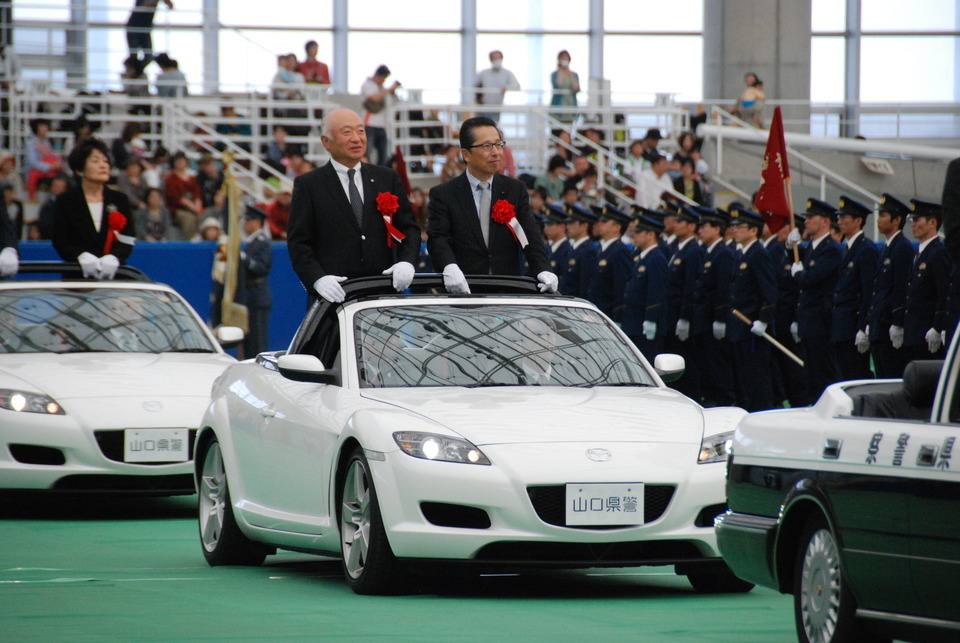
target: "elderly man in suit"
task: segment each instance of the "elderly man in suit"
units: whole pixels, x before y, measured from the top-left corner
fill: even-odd
[[[420,230],[399,177],[394,170],[361,162],[367,146],[365,129],[357,114],[348,109],[338,109],[328,114],[323,123],[322,142],[332,159],[325,165],[300,176],[295,179],[287,232],[287,242],[293,268],[308,292],[317,294],[331,302],[342,302],[346,296],[340,283],[349,278],[387,274],[392,275],[394,288],[404,291],[412,281],[419,252]]]
[[[557,291],[558,277],[552,272],[542,241],[542,233],[530,209],[527,189],[522,182],[500,174],[505,142],[494,121],[485,117],[474,117],[463,122],[459,134],[462,156],[467,165],[466,171],[459,176],[430,190],[428,226],[428,250],[436,269],[442,270],[447,290],[454,293],[470,293],[464,274],[489,274],[520,275],[520,250],[524,252],[531,274],[536,274],[541,292]]]
[[[0,200],[0,278],[10,277],[14,275],[18,272],[19,265],[18,252],[18,244],[14,227],[9,218],[5,205]]]

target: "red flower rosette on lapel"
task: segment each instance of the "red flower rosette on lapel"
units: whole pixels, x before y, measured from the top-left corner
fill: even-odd
[[[491,216],[494,222],[506,225],[511,232],[516,241],[524,248],[528,245],[528,240],[522,228],[516,218],[515,207],[508,201],[500,198],[493,206],[491,210]]]
[[[387,241],[388,247],[394,247],[405,238],[405,235],[396,228],[393,224],[393,216],[399,208],[399,200],[397,196],[389,192],[382,192],[377,194],[376,201],[377,208],[383,218],[388,233],[388,237]]]
[[[107,235],[105,240],[103,254],[109,254],[113,246],[114,240],[127,225],[127,217],[118,211],[113,204],[107,206]]]

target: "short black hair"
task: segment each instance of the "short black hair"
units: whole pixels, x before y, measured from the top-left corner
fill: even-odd
[[[566,161],[560,155],[555,155],[550,158],[548,165],[548,172],[552,172],[557,169],[565,167]]]
[[[70,153],[67,160],[70,168],[78,177],[83,171],[88,159],[94,151],[100,151],[110,162],[110,152],[108,146],[101,139],[93,137],[89,137],[80,140]]]
[[[318,48],[318,42],[314,40],[310,40],[305,43],[305,51],[310,49],[309,48],[312,46],[317,46]]]
[[[480,116],[466,119],[460,127],[459,136],[459,142],[462,149],[468,149],[475,143],[474,130],[479,127],[494,127],[499,133],[500,131],[495,121],[488,117]]]

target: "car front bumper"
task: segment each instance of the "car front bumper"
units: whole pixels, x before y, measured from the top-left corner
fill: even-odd
[[[739,578],[760,585],[776,589],[779,587],[774,566],[774,550],[779,524],[776,518],[747,514],[736,513],[728,511],[717,519],[715,528],[717,543],[726,563]]]

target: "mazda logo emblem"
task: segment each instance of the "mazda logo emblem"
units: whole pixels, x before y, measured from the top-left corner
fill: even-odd
[[[161,411],[163,407],[161,401],[145,401],[143,405],[144,410],[148,411],[155,412]]]
[[[591,448],[586,451],[587,458],[596,462],[605,462],[611,460],[612,454],[609,450],[602,448]]]

